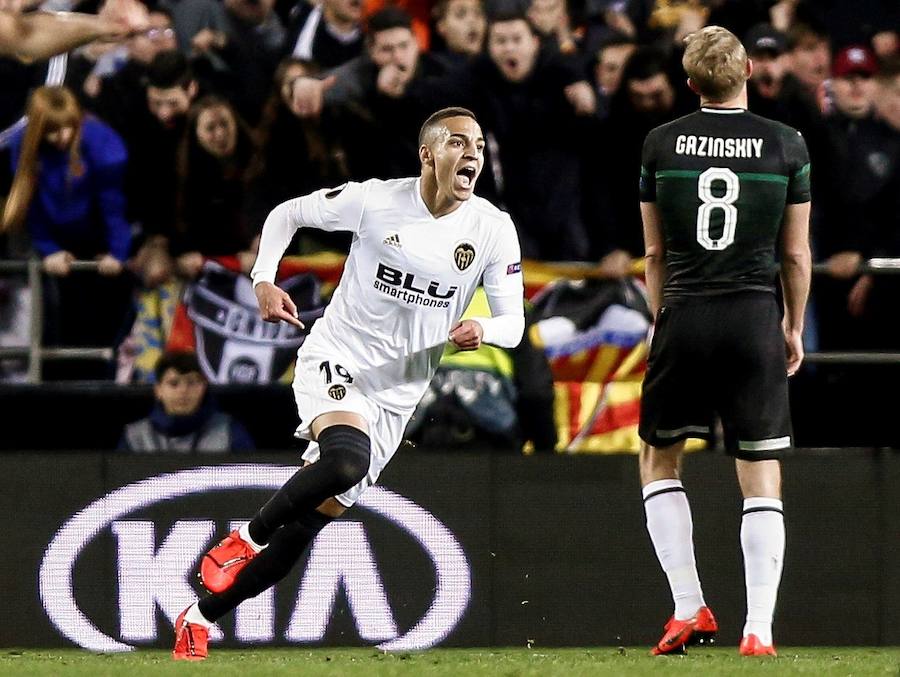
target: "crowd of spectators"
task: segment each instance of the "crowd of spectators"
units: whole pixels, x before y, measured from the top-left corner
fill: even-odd
[[[687,33],[714,22],[742,37],[755,66],[750,85],[750,110],[792,125],[805,135],[813,161],[814,251],[829,273],[816,281],[814,303],[820,348],[900,348],[894,277],[859,274],[866,259],[900,255],[900,4],[881,0],[457,0],[318,0],[150,0],[150,30],[121,42],[89,45],[70,56],[64,87],[39,88],[29,97],[29,124],[7,143],[4,228],[19,225],[57,283],[58,312],[76,312],[89,321],[61,323],[80,334],[58,338],[63,345],[109,345],[127,329],[127,293],[179,279],[193,280],[207,257],[233,256],[249,271],[264,215],[281,200],[345,181],[406,176],[418,173],[417,132],[423,120],[438,107],[461,104],[474,110],[487,136],[487,161],[477,191],[513,215],[527,259],[592,261],[612,277],[629,275],[631,260],[642,255],[637,182],[642,141],[650,128],[689,112],[696,106],[680,68],[681,40]],[[98,259],[102,278],[69,274],[74,258]],[[342,246],[342,241],[304,237],[304,248]],[[74,8],[91,12],[92,0]],[[7,82],[28,82],[22,73]],[[16,253],[8,244],[1,259]]]

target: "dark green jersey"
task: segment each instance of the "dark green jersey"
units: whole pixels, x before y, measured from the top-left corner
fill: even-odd
[[[641,202],[655,202],[660,212],[665,243],[667,272],[663,293],[666,300],[750,290],[774,291],[776,249],[786,204],[810,201],[808,152],[802,136],[792,128],[741,109],[703,109],[650,131],[643,146],[640,186]]]

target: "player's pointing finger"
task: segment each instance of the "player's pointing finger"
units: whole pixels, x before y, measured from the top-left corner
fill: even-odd
[[[302,329],[305,325],[294,315],[283,309],[278,309],[275,314],[276,319],[280,319],[285,321]]]
[[[296,318],[298,315],[298,311],[296,305],[291,298],[286,292],[282,292],[282,300],[283,306],[290,314]]]

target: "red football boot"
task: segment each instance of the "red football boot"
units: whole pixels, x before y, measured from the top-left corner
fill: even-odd
[[[775,649],[774,645],[763,645],[757,635],[751,634],[742,638],[739,648],[739,652],[741,656],[773,656],[777,657],[777,653]]]
[[[686,653],[686,647],[691,644],[702,643],[712,643],[718,628],[717,623],[709,607],[701,607],[693,618],[685,620],[676,620],[674,616],[670,618],[665,627],[665,634],[652,650],[652,655],[665,655]]]
[[[175,624],[176,633],[173,654],[173,660],[186,660],[197,661],[206,659],[208,654],[208,630],[201,625],[185,621],[186,609],[177,618]]]
[[[688,644],[709,645],[715,643],[715,637],[718,631],[718,624],[713,614],[709,608],[704,606],[699,609],[696,618],[696,622],[693,634]]]
[[[258,553],[245,541],[240,536],[236,529],[227,536],[203,556],[200,567],[200,579],[205,588],[212,593],[220,593],[232,586],[237,575]]]

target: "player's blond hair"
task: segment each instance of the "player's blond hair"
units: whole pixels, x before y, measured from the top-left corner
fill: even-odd
[[[745,48],[735,35],[726,29],[718,26],[708,26],[688,35],[684,40],[686,48],[682,60],[683,68],[702,96],[713,102],[722,102],[733,98],[739,94],[747,79],[747,67],[748,59]]]

